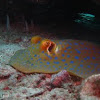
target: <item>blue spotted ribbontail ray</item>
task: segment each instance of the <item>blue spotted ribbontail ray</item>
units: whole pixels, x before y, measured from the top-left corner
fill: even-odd
[[[49,54],[46,52],[42,50],[40,50],[40,47],[41,43],[34,44],[29,47],[26,49],[22,50],[18,50],[11,58],[9,62],[10,65],[16,69],[24,73],[36,73],[34,72],[43,73],[55,73],[60,71],[64,69],[72,73],[81,77],[85,78],[93,74],[97,74],[100,73],[100,46],[96,44],[88,42],[89,41],[75,40],[65,39],[67,40],[52,40],[56,45],[55,53]],[[48,50],[51,51],[53,47],[50,47],[49,45]]]

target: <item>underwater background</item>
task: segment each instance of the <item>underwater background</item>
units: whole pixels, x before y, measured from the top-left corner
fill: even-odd
[[[100,100],[100,1],[98,0],[39,0],[0,0],[0,100]]]

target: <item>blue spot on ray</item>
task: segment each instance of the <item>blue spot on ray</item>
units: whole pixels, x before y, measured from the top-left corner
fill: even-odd
[[[70,68],[70,70],[74,70],[74,68]]]
[[[44,51],[41,52],[44,53]]]
[[[52,57],[48,55],[48,58],[52,59]]]
[[[47,65],[51,64],[49,63],[51,62],[47,62]]]
[[[33,66],[36,67],[37,67],[37,65]]]
[[[40,61],[41,59],[42,58],[37,59]]]
[[[46,67],[46,65],[43,66]]]
[[[67,44],[72,45],[72,43],[69,43]]]
[[[48,58],[52,59],[52,57],[47,54],[45,54]]]
[[[67,68],[68,67],[64,67],[65,71]]]
[[[96,59],[96,57],[92,57],[92,59]]]
[[[80,63],[80,67],[83,67],[82,63],[81,65]]]
[[[62,42],[59,42],[59,44],[62,44]]]
[[[96,71],[94,70],[90,71],[92,72]]]
[[[55,68],[55,70],[58,70],[58,68]]]
[[[72,51],[69,52],[72,53]]]
[[[41,63],[43,62],[38,62]]]
[[[71,57],[69,56],[71,55],[67,55],[67,58]]]
[[[75,63],[73,62],[75,61],[70,61],[71,64]]]
[[[83,45],[85,43],[81,42],[79,43]]]
[[[67,51],[68,50],[64,50],[65,54]]]
[[[88,57],[87,55],[87,59],[90,59],[89,55]]]
[[[95,48],[91,48],[94,50],[95,50]]]
[[[100,68],[97,69],[100,71]]]
[[[85,47],[86,50],[89,48]]]
[[[93,65],[95,66],[95,67],[100,64],[97,63]]]
[[[33,58],[30,59],[33,60]]]
[[[55,68],[54,64],[53,67]]]
[[[40,43],[40,41],[37,42]]]
[[[62,54],[63,57],[66,55]]]
[[[61,66],[58,67],[61,68]]]
[[[79,59],[79,57],[77,56],[75,56],[75,59]]]
[[[75,65],[72,67],[77,67]]]
[[[38,49],[40,47],[37,46],[36,48]]]
[[[36,55],[35,53],[34,57],[38,56]]]
[[[93,65],[92,61],[90,64]]]
[[[33,66],[33,64],[30,65]]]
[[[30,55],[32,54],[28,53],[29,56],[32,56]]]
[[[79,72],[79,69],[76,71]]]
[[[91,66],[89,65],[86,67],[91,68]]]
[[[61,60],[64,62],[67,60],[63,59]]]
[[[70,45],[69,47],[66,47],[66,49],[71,49]]]
[[[31,55],[29,55],[29,58],[31,58]]]
[[[66,62],[65,65],[68,65]]]
[[[87,58],[87,57],[83,59],[86,60],[87,60]]]
[[[55,60],[59,59],[57,58],[59,57],[55,57]]]
[[[78,45],[78,43],[74,43],[74,45]]]
[[[78,51],[76,52],[80,54],[82,52]]]
[[[76,52],[80,54],[81,52],[77,49],[74,50],[78,51]]]
[[[55,64],[59,64],[59,62],[54,62]]]

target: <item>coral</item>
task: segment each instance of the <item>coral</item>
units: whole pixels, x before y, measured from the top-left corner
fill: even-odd
[[[11,66],[0,63],[0,77],[4,77],[9,76],[14,73],[16,73],[16,70],[11,67]]]
[[[8,99],[13,98],[13,100],[15,99],[15,98],[19,100],[23,99],[24,100],[29,97],[38,95],[43,93],[44,91],[44,89],[40,88],[35,88],[35,89],[19,86],[21,87],[16,87],[11,90],[10,89],[7,93],[5,90],[2,94],[3,95],[2,98],[0,98],[1,99],[5,99],[4,98],[8,100]]]
[[[68,72],[66,71],[62,71],[57,74],[53,75],[47,74],[28,74],[30,75],[19,73],[21,72],[15,72],[10,75],[5,80],[1,79],[0,85],[0,89],[1,95],[3,95],[0,99],[7,99],[5,98],[10,99],[16,99],[14,98],[18,99],[31,100],[56,100],[54,99],[61,100],[78,100],[75,98],[78,98],[78,93],[76,91],[72,82],[69,78]],[[53,83],[57,76],[58,79],[59,77],[62,78],[62,82],[57,85],[56,85]],[[60,87],[58,86],[61,85]],[[65,77],[66,75],[66,79]],[[63,72],[65,73],[62,73]]]
[[[72,94],[74,93],[69,93],[68,89],[60,88],[57,88],[53,89],[50,91],[45,92],[43,95],[43,96],[38,97],[42,99],[38,99],[41,100],[76,100],[78,99],[74,97],[76,96]]]
[[[53,75],[52,74],[51,81],[52,85],[56,87],[58,87],[62,85],[62,83],[71,82],[71,78],[69,74],[66,70],[63,70],[58,73]]]
[[[100,99],[100,74],[97,74],[97,75],[93,75],[89,77],[87,79],[85,79],[84,83],[83,83],[82,89],[80,93],[80,96],[81,96],[82,100],[88,100],[88,98],[98,98],[98,99],[95,99],[95,100],[99,100]],[[92,99],[91,99],[92,100]],[[93,100],[94,100],[94,99]]]

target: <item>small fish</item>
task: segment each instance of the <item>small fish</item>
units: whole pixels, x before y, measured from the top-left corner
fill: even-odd
[[[74,74],[83,78],[85,78],[92,75],[92,74],[96,74],[100,73],[100,46],[86,41],[76,40],[72,40],[68,39],[66,40],[45,40],[43,41],[32,45],[26,49],[22,50],[18,50],[11,58],[9,62],[10,65],[20,71],[24,73],[32,73],[36,72],[41,73],[55,73],[60,71],[64,69]],[[45,48],[46,46],[44,45],[47,45],[47,48]]]

